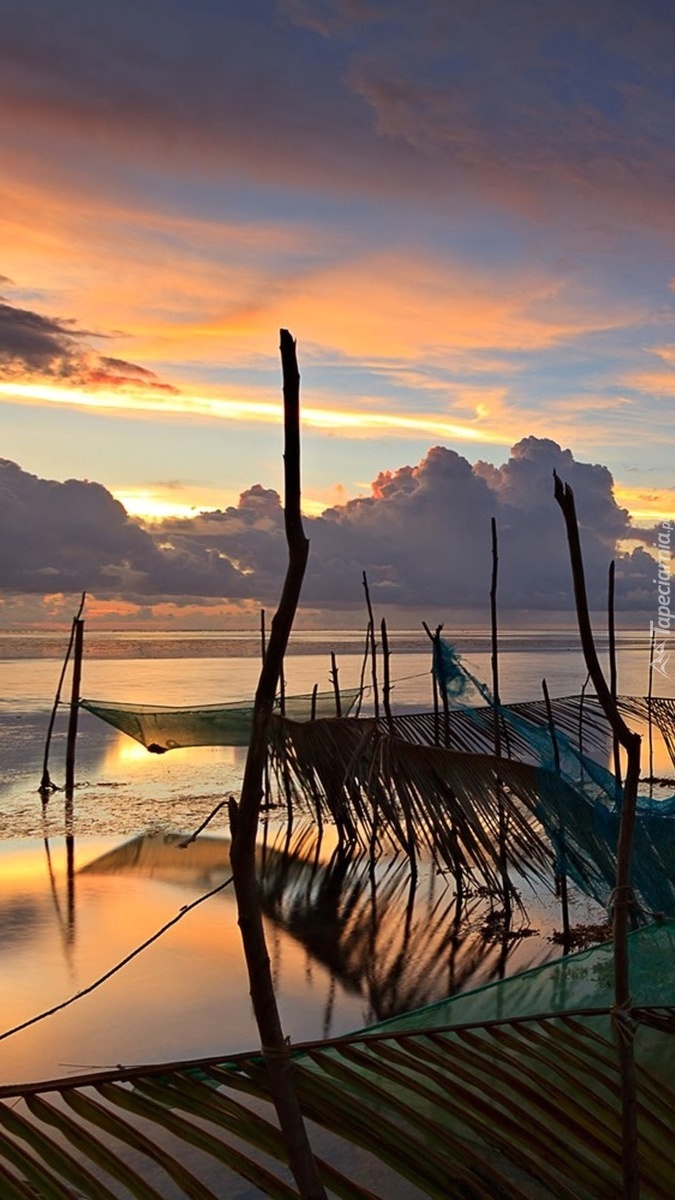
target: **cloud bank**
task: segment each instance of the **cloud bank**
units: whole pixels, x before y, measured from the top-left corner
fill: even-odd
[[[654,559],[641,548],[622,554],[618,544],[626,538],[651,543],[651,530],[632,530],[628,513],[614,500],[612,476],[605,466],[576,461],[571,451],[548,439],[527,437],[514,446],[507,461],[500,468],[480,461],[472,465],[466,458],[439,445],[430,449],[419,464],[379,474],[369,494],[304,521],[311,550],[302,603],[323,610],[362,609],[362,573],[367,572],[373,599],[379,605],[427,607],[431,613],[474,606],[483,610],[490,590],[490,518],[496,517],[500,548],[500,607],[555,612],[572,608],[570,569],[562,519],[553,498],[553,469],[575,490],[591,605],[600,609],[605,603],[608,564],[617,560],[617,607],[628,610],[647,609],[653,593]],[[272,603],[277,599],[286,564],[282,506],[278,493],[257,483],[242,493],[237,505],[189,519],[173,519],[145,527],[131,517],[102,485],[85,481],[58,482],[35,477],[8,460],[0,460],[0,590],[8,594],[87,593],[145,604],[224,601],[230,604]]]

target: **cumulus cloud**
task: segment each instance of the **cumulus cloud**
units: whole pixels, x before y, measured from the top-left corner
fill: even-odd
[[[380,605],[428,607],[431,618],[455,607],[484,609],[490,586],[490,518],[497,519],[500,548],[500,604],[504,609],[563,610],[572,608],[571,578],[563,521],[553,497],[553,469],[575,490],[591,605],[604,607],[609,561],[617,559],[617,604],[623,608],[648,608],[655,562],[643,549],[621,555],[616,545],[631,533],[629,513],[614,502],[612,474],[602,465],[580,462],[551,440],[527,437],[513,447],[508,461],[498,468],[482,462],[472,465],[462,456],[441,446],[431,448],[419,464],[380,474],[372,484],[370,495],[336,506],[305,522],[311,553],[302,600],[322,609],[362,607],[361,573],[367,572],[373,599]],[[129,516],[100,484],[70,480],[63,483],[38,479],[11,462],[0,461],[0,548],[4,564],[1,587],[5,592],[87,592],[131,600],[192,597],[266,603],[276,600],[287,562],[282,507],[278,492],[257,484],[243,492],[237,505],[189,519],[166,520],[147,529]]]
[[[246,596],[245,579],[227,558],[195,544],[177,546],[157,541],[130,517],[106,489],[95,482],[72,480],[62,482],[40,479],[7,460],[0,460],[0,535],[1,587],[3,591],[33,593],[90,591],[98,594],[134,598],[150,595]]]
[[[40,314],[0,300],[0,378],[7,380],[43,378],[79,386],[122,389],[129,387],[137,387],[175,393],[176,389],[162,382],[149,370],[121,359],[100,354],[90,348],[85,339],[95,335],[77,328],[73,322]]]

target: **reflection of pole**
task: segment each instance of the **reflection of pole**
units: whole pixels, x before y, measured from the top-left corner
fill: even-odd
[[[74,847],[75,843],[71,825],[70,830],[66,834],[67,874],[67,927],[66,940],[69,945],[74,944],[75,934],[75,862]],[[68,802],[66,802],[66,810],[68,822]]]

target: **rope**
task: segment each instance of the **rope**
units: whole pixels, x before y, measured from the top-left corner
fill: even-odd
[[[277,1047],[261,1046],[263,1056],[267,1059],[278,1061],[287,1061],[291,1056],[290,1040],[288,1037],[282,1047]]]
[[[233,881],[231,875],[227,880],[182,908],[174,917],[110,969],[91,984],[66,1000],[55,1006],[0,1034],[1,1041],[64,1009],[93,991],[114,975],[177,923],[189,912],[203,902],[223,890]]]
[[[611,1019],[619,1039],[624,1045],[629,1045],[633,1043],[637,1027],[637,1023],[632,1016],[633,1001],[630,997],[623,1005],[617,1006],[612,1006],[610,1011]]]

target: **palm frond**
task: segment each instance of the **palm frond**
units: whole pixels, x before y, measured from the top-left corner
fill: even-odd
[[[327,1190],[345,1200],[376,1200],[387,1195],[390,1172],[437,1200],[451,1195],[470,1200],[532,1200],[543,1188],[552,1200],[614,1200],[621,1190],[621,1146],[618,1071],[610,1008],[565,1013],[555,1012],[488,1021],[363,1033],[294,1048],[294,1073],[304,1116],[331,1135],[322,1134],[320,1169]],[[286,1154],[270,1100],[264,1063],[259,1053],[89,1075],[18,1089],[0,1088],[0,1173],[8,1200],[131,1197],[136,1198],[170,1194],[210,1200],[223,1193],[224,1169],[249,1182],[263,1194],[282,1200],[297,1196],[286,1168]],[[675,1109],[675,1007],[634,1008],[642,1196],[649,1200],[669,1200],[675,1192],[675,1142],[672,1137],[672,1113]],[[345,1160],[345,1143],[381,1162],[380,1193],[358,1182],[358,1171],[345,1175],[331,1159]],[[70,1143],[77,1157],[63,1147]]]
[[[496,893],[501,888],[498,791],[503,795],[509,819],[508,859],[513,868],[547,879],[550,874],[551,853],[547,839],[535,817],[542,783],[563,803],[569,790],[564,781],[529,764],[415,744],[384,732],[376,721],[350,718],[300,723],[277,720],[270,751],[279,779],[292,788],[296,804],[315,809],[319,822],[333,820],[345,840],[358,840],[372,847],[385,839],[411,856],[429,852],[441,865],[455,872],[468,872]]]

